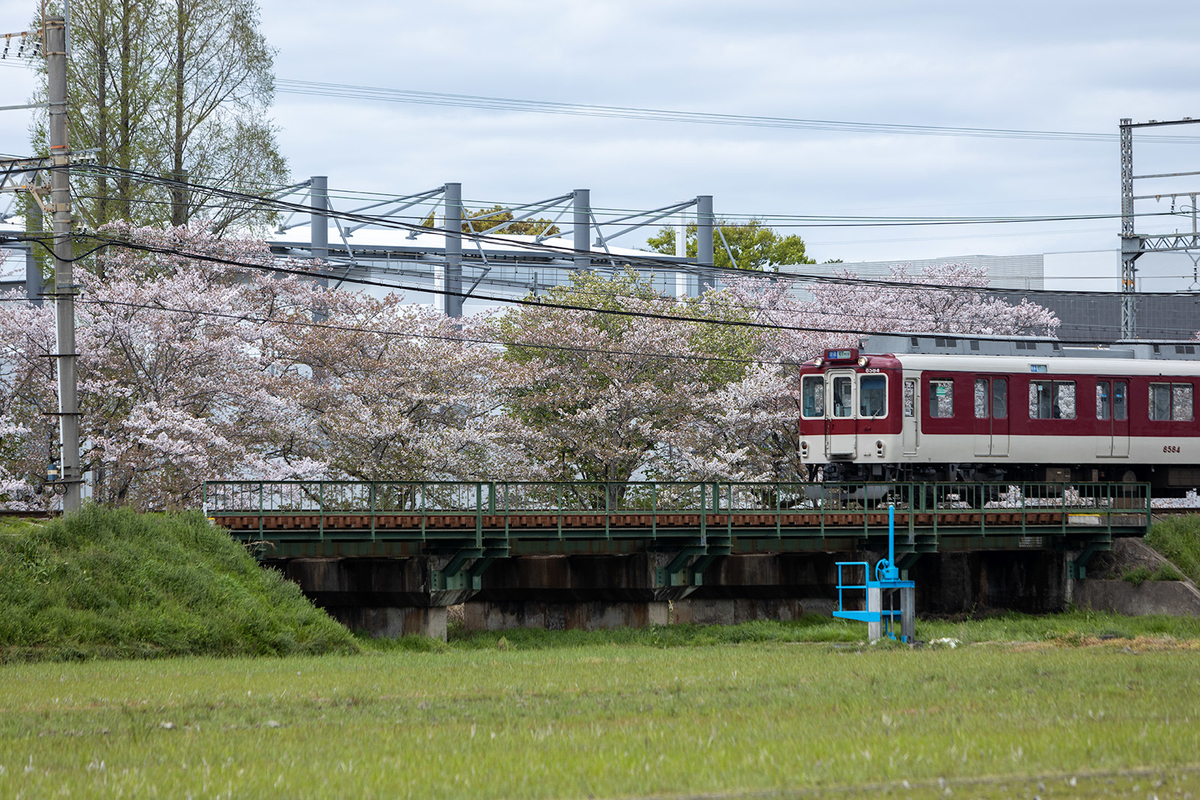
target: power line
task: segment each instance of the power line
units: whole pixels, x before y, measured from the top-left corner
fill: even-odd
[[[744,277],[760,274],[773,280],[802,281],[897,288],[911,288],[915,283],[858,277],[854,278],[798,272],[762,273],[731,267],[688,264],[684,266],[701,269],[713,275],[733,275]],[[440,233],[439,229],[403,222],[393,218],[330,210],[321,212],[330,218],[354,222],[364,222],[386,228],[424,233]],[[202,187],[207,191],[240,201],[285,209],[298,213],[310,214],[314,211],[310,206],[213,187]],[[647,266],[675,272],[681,268],[680,262],[647,252],[635,255],[626,253],[612,256],[613,260],[629,265]],[[966,291],[997,293],[1045,294],[1059,296],[1065,292],[1042,289],[1017,290],[920,282],[921,287],[957,292]],[[580,251],[564,246],[522,241],[521,248],[541,255],[567,257],[586,255],[603,258],[607,256],[590,250]],[[184,186],[188,183],[138,171],[111,167],[100,167],[106,171],[123,174],[153,183]],[[513,247],[512,238],[480,232],[459,234],[467,240]],[[1092,297],[1123,294],[1116,292],[1074,290],[1079,296]],[[1159,293],[1140,293],[1144,296],[1192,294],[1163,292]]]
[[[341,277],[344,282],[388,289],[481,300],[501,304],[655,319],[767,330],[864,336],[875,335],[889,335],[896,332],[865,329],[861,327],[797,326],[749,320],[721,319],[620,309],[608,309],[573,303],[551,302],[454,291],[445,289],[409,286],[361,278]],[[116,246],[143,252],[176,256],[212,263],[310,278],[327,278],[336,277],[324,271],[283,266],[277,262],[259,263],[240,261],[204,253],[191,252],[175,247],[163,247],[92,235],[87,238],[101,243],[94,250],[72,259],[78,261],[107,246]],[[836,318],[855,317],[869,320],[871,315],[813,309],[800,312],[793,309],[776,309],[738,304],[733,307],[752,312],[803,313]],[[924,317],[898,317],[900,321],[923,325],[947,320]],[[891,285],[908,289],[937,288],[928,284],[896,282],[887,282]],[[1052,336],[1029,336],[1033,340],[1072,343]],[[954,286],[959,291],[982,292],[980,287]],[[1101,292],[1055,292],[1095,297]],[[44,247],[45,243],[35,237],[13,237],[34,242]],[[596,297],[593,293],[574,289],[575,294],[585,297]],[[980,338],[1004,340],[1012,336],[985,336]],[[1151,296],[1179,296],[1181,293],[1159,293]],[[606,298],[632,297],[605,293]],[[856,280],[840,279],[840,283],[860,283]]]
[[[947,216],[851,215],[743,214],[727,215],[718,222],[728,224],[769,223],[776,228],[907,227],[962,225],[985,225],[1116,220],[1123,218],[1119,213],[1037,215]],[[224,196],[234,196],[240,201],[279,206],[297,213],[312,213],[311,206],[229,190],[190,181],[180,181],[143,172],[104,165],[79,165],[74,172],[84,174],[91,172],[118,173],[139,177],[148,182]],[[428,216],[408,215],[392,216],[353,215],[349,212],[329,210],[326,215],[357,221],[367,220],[384,227],[387,221],[413,227]],[[132,198],[128,202],[153,205],[171,205],[171,201],[146,198]],[[1138,218],[1175,217],[1180,215],[1167,211],[1137,213]],[[476,204],[483,208],[505,203],[497,201],[466,200],[464,204]],[[659,220],[645,223],[644,227],[671,227]],[[623,215],[631,211],[626,209],[607,209],[606,214]],[[399,222],[407,217],[415,223]],[[91,199],[105,199],[97,196],[82,196]],[[422,228],[427,231],[439,229]]]
[[[854,328],[815,326],[796,326],[747,320],[710,318],[623,309],[610,309],[583,305],[487,295],[472,294],[445,289],[413,287],[368,280],[345,278],[346,282],[431,294],[475,299],[510,305],[662,320],[754,329],[865,336],[874,335],[890,335],[896,332]],[[109,245],[163,255],[175,255],[197,260],[249,269],[288,274],[311,278],[327,278],[334,277],[325,272],[287,267],[274,263],[266,264],[239,261],[209,254],[191,253],[175,248],[160,247],[115,239],[91,236],[95,240]],[[1028,340],[1054,342],[1068,341],[1049,336],[1027,336]],[[1007,340],[1012,336],[979,336],[984,339]],[[815,311],[819,315],[834,316],[832,312]],[[902,284],[912,289],[914,284]]]
[[[938,126],[728,114],[557,102],[435,92],[288,79],[276,79],[276,91],[290,94],[425,105],[460,107],[486,110],[728,126],[880,134],[1110,143],[1120,140],[1117,133]],[[1176,136],[1160,136],[1155,141],[1177,143],[1200,144],[1200,137]]]
[[[645,358],[776,366],[795,366],[795,362],[713,356],[687,355],[595,348],[567,345],[556,345],[495,338],[485,338],[460,335],[452,336],[389,330],[385,329],[295,320],[283,320],[267,317],[233,314],[111,300],[91,300],[85,299],[78,302],[85,305],[117,306],[143,310],[162,311],[261,324],[274,324],[330,330],[341,332],[376,334],[391,337],[424,339],[555,351],[641,357]]]

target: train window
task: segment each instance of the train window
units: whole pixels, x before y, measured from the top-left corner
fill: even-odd
[[[853,413],[853,400],[852,396],[853,386],[852,378],[848,376],[838,376],[833,379],[833,416],[839,418],[850,417]]]
[[[984,378],[978,378],[975,380],[974,399],[975,417],[978,419],[985,419],[989,417],[988,398],[988,380]]]
[[[1172,384],[1172,417],[1176,420],[1189,421],[1193,419],[1193,388],[1191,384]]]
[[[1032,380],[1029,386],[1029,411],[1031,419],[1074,419],[1076,415],[1075,381]]]
[[[916,380],[909,379],[904,381],[903,392],[903,410],[905,418],[910,418],[915,417],[916,411]]]
[[[953,380],[930,380],[930,416],[936,418],[953,418]]]
[[[886,377],[882,375],[862,375],[860,379],[860,417],[886,417]]]
[[[1191,384],[1181,384],[1151,383],[1149,389],[1150,406],[1149,411],[1151,420],[1160,421],[1170,420],[1185,421],[1193,419],[1193,388]]]
[[[1128,385],[1126,381],[1115,381],[1113,392],[1113,411],[1115,420],[1124,420],[1128,419]]]
[[[1003,419],[1007,418],[1007,379],[1003,378],[996,378],[992,380],[992,417],[995,419]]]
[[[823,376],[817,375],[803,376],[802,383],[802,416],[807,417],[824,417],[825,384]]]
[[[1107,381],[1098,381],[1096,388],[1096,418],[1099,420],[1107,420],[1111,418],[1111,408],[1110,383]]]

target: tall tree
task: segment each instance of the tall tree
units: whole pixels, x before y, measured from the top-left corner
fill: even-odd
[[[71,7],[71,54],[68,78],[72,149],[93,149],[100,169],[74,171],[76,215],[93,230],[118,219],[141,225],[169,223],[176,225],[207,218],[218,233],[235,219],[264,220],[270,215],[248,203],[212,203],[212,194],[197,190],[198,185],[256,194],[287,181],[286,163],[278,151],[274,130],[266,116],[273,94],[273,53],[258,30],[258,11],[254,0],[73,0]],[[173,182],[164,186],[129,174],[142,171]],[[38,126],[32,135],[35,149],[44,150],[44,126]]]
[[[735,224],[722,220],[713,228],[714,266],[759,271],[772,269],[777,272],[780,265],[816,263],[806,255],[805,243],[801,237],[794,235],[782,235],[766,226],[759,220],[751,219],[745,224]],[[673,226],[663,228],[646,242],[654,252],[674,255],[676,232]],[[697,226],[693,223],[686,227],[687,255],[694,258],[697,254]]]
[[[274,92],[273,52],[258,29],[258,10],[254,0],[158,0],[159,47],[166,55],[166,100],[159,108],[163,144],[158,171],[177,182],[170,187],[172,225],[184,225],[209,206],[213,195],[189,188],[193,176],[196,183],[258,194],[264,186],[286,179],[286,164],[278,152],[273,129],[266,117]],[[252,205],[225,202],[220,203],[221,211],[210,213],[218,232],[233,219],[252,213]]]

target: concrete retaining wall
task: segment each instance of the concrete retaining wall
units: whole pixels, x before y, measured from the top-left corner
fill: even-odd
[[[600,601],[569,603],[551,603],[531,601],[508,602],[473,601],[464,604],[464,625],[469,630],[502,630],[521,627],[554,630],[593,630],[668,624],[668,603],[664,601],[638,602],[622,602]]]
[[[1200,591],[1190,584],[1179,581],[1145,581],[1136,586],[1125,580],[1091,580],[1077,581],[1074,591],[1074,600],[1079,607],[1100,611],[1106,611],[1129,615],[1145,615],[1158,614],[1174,616],[1200,616]]]

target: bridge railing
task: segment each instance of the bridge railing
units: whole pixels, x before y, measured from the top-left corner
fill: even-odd
[[[322,516],[340,514],[377,516],[417,515],[423,518],[464,514],[487,517],[537,514],[606,516],[684,514],[704,516],[747,513],[783,515],[801,512],[822,517],[851,512],[883,511],[892,503],[898,511],[937,516],[953,512],[977,510],[981,527],[991,512],[1020,513],[1065,511],[1077,518],[1076,523],[1111,526],[1113,516],[1144,515],[1149,519],[1150,493],[1148,484],[1128,483],[999,482],[989,483],[926,482],[847,483],[636,482],[209,481],[204,488],[204,509],[209,516],[262,515]]]

